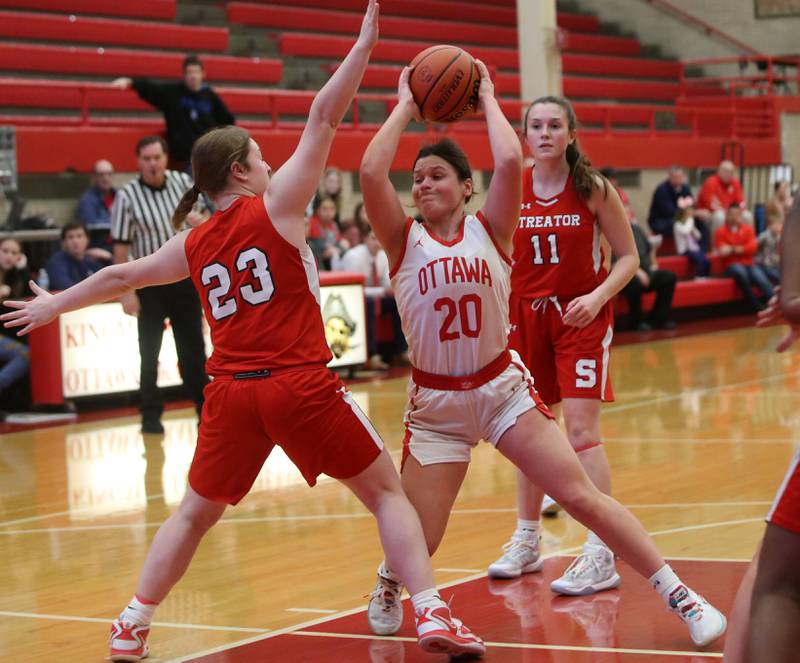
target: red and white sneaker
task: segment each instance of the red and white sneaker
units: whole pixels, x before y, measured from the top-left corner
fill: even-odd
[[[444,604],[434,608],[428,607],[415,611],[415,620],[418,636],[418,643],[423,650],[433,653],[445,653],[456,656],[469,654],[479,656],[485,654],[486,648],[482,640],[474,634],[458,619],[452,616],[449,607]]]
[[[146,641],[150,629],[149,625],[143,626],[129,622],[121,622],[117,619],[112,623],[109,639],[109,645],[110,649],[109,660],[116,661],[137,662],[149,656],[149,648]]]

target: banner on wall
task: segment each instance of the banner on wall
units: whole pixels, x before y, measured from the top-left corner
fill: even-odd
[[[139,389],[139,361],[137,319],[124,313],[119,303],[108,303],[66,313],[59,317],[61,364],[63,397],[69,398],[135,391]],[[356,365],[365,362],[367,357],[363,286],[359,284],[334,285],[321,286],[321,303],[326,339],[334,357],[328,366],[335,367]],[[171,326],[166,324],[159,360],[158,385],[164,387],[179,385],[181,381],[174,339]],[[204,322],[207,355],[212,348],[207,327]]]
[[[332,367],[356,365],[366,362],[367,356],[365,322],[364,287],[358,284],[323,286],[321,290],[321,307],[326,340],[334,358],[328,365]]]

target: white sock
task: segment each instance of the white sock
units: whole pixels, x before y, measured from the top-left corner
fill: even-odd
[[[150,624],[158,604],[146,600],[142,601],[138,596],[134,595],[128,605],[120,615],[120,622],[131,622],[141,626]]]
[[[590,530],[588,530],[586,543],[592,545],[597,546],[601,546],[608,549],[609,548],[605,542],[597,536],[597,534]]]
[[[436,586],[422,591],[421,591],[411,596],[411,601],[414,608],[415,612],[428,608],[436,608],[445,605],[438,593]]]
[[[388,568],[384,559],[379,567],[378,572],[381,576],[401,585],[404,585],[402,579]]]
[[[661,596],[664,601],[668,603],[670,594],[678,584],[682,584],[679,578],[667,563],[648,579],[650,584]]]
[[[517,528],[515,532],[515,536],[525,539],[534,538],[538,536],[540,529],[540,520],[533,520],[517,519]]]

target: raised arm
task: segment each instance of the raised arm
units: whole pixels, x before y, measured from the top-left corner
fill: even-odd
[[[411,70],[406,66],[401,73],[398,86],[398,102],[387,119],[370,142],[363,156],[360,168],[360,181],[367,216],[376,235],[387,255],[390,267],[395,265],[401,254],[405,223],[407,216],[399,199],[395,188],[390,179],[389,174],[402,134],[412,119],[419,117],[419,111],[413,99],[408,82]]]
[[[513,235],[519,218],[522,190],[522,151],[520,141],[515,131],[501,110],[494,94],[494,88],[485,64],[479,60],[475,60],[481,75],[479,94],[480,106],[485,115],[494,165],[494,170],[482,210],[502,248],[510,255]]]
[[[372,50],[378,38],[378,23],[379,7],[376,0],[368,0],[368,5],[357,41],[341,64],[316,96],[311,106],[308,119],[295,152],[272,177],[265,196],[265,204],[272,220],[283,235],[295,243],[304,243],[304,210],[317,187],[337,128],[341,122],[360,84]]]
[[[23,327],[17,335],[24,335],[36,328],[48,323],[60,314],[113,299],[134,289],[176,282],[186,278],[189,274],[184,246],[188,230],[173,237],[154,253],[134,261],[110,266],[97,272],[85,280],[55,295],[50,294],[31,281],[30,285],[36,297],[28,301],[6,301],[5,305],[16,310],[0,316],[6,327]]]

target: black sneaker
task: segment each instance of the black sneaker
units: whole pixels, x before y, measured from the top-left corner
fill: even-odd
[[[144,434],[164,434],[164,427],[159,419],[143,419],[141,425],[141,432]]]

